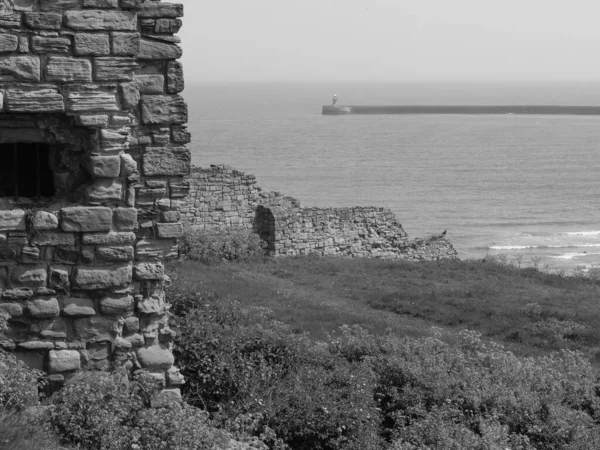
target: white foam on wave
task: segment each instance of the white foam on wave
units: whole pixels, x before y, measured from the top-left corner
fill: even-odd
[[[579,231],[577,232],[570,232],[560,233],[562,234],[570,236],[600,236],[600,231]]]
[[[538,248],[538,246],[515,245],[493,245],[495,246],[490,246],[489,249],[496,250],[520,250],[534,248]]]
[[[566,253],[561,255],[555,256],[551,256],[552,259],[569,260],[579,257],[585,256],[589,254],[587,253]]]
[[[561,245],[494,245],[487,248],[494,250],[521,250],[525,249],[546,248],[553,248],[557,249],[562,248],[591,248],[600,247],[600,243],[587,243],[583,244]]]
[[[578,252],[574,252],[572,253],[566,253],[561,255],[555,256],[551,256],[552,259],[570,260],[573,259],[580,257],[591,256],[595,256],[600,255],[600,253],[590,253],[584,252],[582,253]]]

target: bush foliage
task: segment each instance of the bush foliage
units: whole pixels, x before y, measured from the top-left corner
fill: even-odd
[[[245,229],[214,230],[192,229],[186,231],[180,242],[179,251],[184,259],[190,259],[196,261],[205,261],[205,262],[226,260],[227,261],[246,261],[251,259],[263,257],[265,253],[264,243],[257,234]]]
[[[225,448],[229,440],[226,434],[213,428],[206,413],[189,405],[175,406],[168,408],[151,408],[150,401],[158,388],[152,376],[140,374],[130,384],[125,373],[110,374],[101,372],[87,374],[78,381],[64,388],[58,395],[51,416],[51,422],[53,427],[65,442],[90,450],[194,450],[199,448],[216,449]]]
[[[600,386],[591,365],[580,353],[566,350],[548,356],[520,358],[497,343],[488,342],[478,333],[466,330],[447,338],[437,329],[427,338],[399,338],[392,335],[374,336],[358,326],[344,326],[330,336],[327,342],[314,342],[270,318],[268,311],[217,298],[205,290],[199,294],[175,282],[174,308],[179,331],[177,357],[187,379],[186,396],[191,403],[205,406],[214,418],[234,432],[241,416],[253,418],[252,426],[245,427],[245,432],[258,437],[272,448],[311,449],[388,449],[401,450],[431,449],[534,450],[597,448],[600,444]],[[538,326],[526,332],[560,337],[572,331],[568,322],[549,321],[547,331],[542,320]]]

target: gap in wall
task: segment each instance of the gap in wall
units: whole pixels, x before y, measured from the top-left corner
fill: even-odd
[[[0,144],[0,197],[26,197],[30,198],[51,197],[55,196],[55,190],[52,171],[49,162],[49,154],[50,150],[49,145],[24,143]]]

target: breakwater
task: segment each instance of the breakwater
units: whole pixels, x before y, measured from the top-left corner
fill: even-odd
[[[577,106],[543,105],[345,105],[336,106],[330,105],[324,105],[322,109],[323,115],[341,115],[358,114],[362,115],[391,114],[461,114],[465,115],[500,114],[537,115],[600,115],[600,106]]]
[[[272,256],[321,255],[414,260],[432,260],[456,258],[457,254],[451,243],[442,234],[420,239],[410,239],[390,209],[374,207],[325,208],[303,207],[299,201],[276,192],[266,192],[259,187],[255,177],[226,166],[221,165],[208,168],[194,168],[186,181],[189,185],[189,195],[181,205],[181,218],[186,226],[210,230],[234,228],[252,229],[268,244],[268,253]]]

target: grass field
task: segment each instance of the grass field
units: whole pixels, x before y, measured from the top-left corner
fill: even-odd
[[[432,326],[444,328],[448,335],[463,329],[477,330],[485,337],[501,342],[509,349],[522,356],[535,355],[566,348],[582,351],[596,367],[600,364],[600,285],[587,279],[547,273],[531,268],[524,269],[493,259],[478,261],[411,262],[356,259],[299,257],[242,263],[203,264],[189,261],[172,263],[167,272],[175,275],[177,281],[193,285],[196,289],[213,291],[220,298],[237,301],[243,304],[270,308],[275,318],[291,325],[294,329],[307,332],[316,339],[321,339],[341,325],[360,325],[375,334],[391,332],[397,335],[419,336],[430,335]]]

